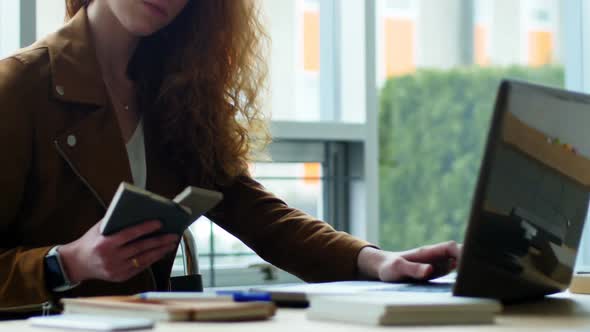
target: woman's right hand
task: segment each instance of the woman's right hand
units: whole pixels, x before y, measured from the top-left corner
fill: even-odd
[[[103,236],[100,232],[100,221],[95,225],[80,238],[75,241],[59,247],[58,251],[67,274],[72,284],[92,279],[96,279],[114,282],[122,282],[129,279],[164,257],[168,253],[177,249],[179,241],[179,236],[172,234],[159,235],[139,240],[137,239],[159,230],[162,224],[158,221],[148,221],[139,225],[127,228],[115,234],[108,236]]]

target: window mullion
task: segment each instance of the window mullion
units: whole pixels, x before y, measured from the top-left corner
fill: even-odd
[[[320,0],[320,119],[323,121],[336,121],[340,120],[340,84],[340,73],[339,75],[341,54],[340,45],[340,17],[339,12],[340,4],[340,0]]]
[[[366,54],[365,59],[365,91],[366,117],[365,138],[363,147],[364,155],[364,182],[365,220],[359,222],[352,233],[358,236],[374,243],[378,243],[379,237],[379,187],[378,182],[379,166],[378,162],[379,158],[378,119],[377,72],[377,33],[376,0],[365,0],[365,50]]]
[[[584,64],[584,58],[586,43],[590,48],[590,43],[584,41],[585,31],[585,25],[583,19],[586,9],[583,0],[562,1],[562,8],[565,14],[566,19],[562,21],[564,34],[563,34],[565,49],[565,68],[566,88],[571,90],[580,91],[589,91],[585,83],[585,78],[587,75]]]
[[[35,42],[36,38],[36,1],[28,0],[20,0],[20,47],[25,47]]]

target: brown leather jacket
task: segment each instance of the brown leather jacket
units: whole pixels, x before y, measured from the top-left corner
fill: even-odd
[[[90,36],[86,12],[82,10],[59,31],[6,59],[0,61],[0,150],[3,155],[0,166],[0,308],[34,305],[56,300],[60,297],[124,294],[167,288],[173,257],[168,257],[127,282],[117,283],[89,281],[64,294],[54,294],[45,287],[43,258],[53,245],[69,243],[78,238],[102,218],[119,182],[132,180],[124,143],[102,79]],[[328,225],[288,206],[246,175],[223,187],[224,200],[215,213],[215,222],[242,240],[264,259],[308,281],[342,280],[355,278],[358,251],[369,244],[334,230]],[[146,132],[147,189],[171,198],[186,185],[165,169],[150,152],[151,136]]]

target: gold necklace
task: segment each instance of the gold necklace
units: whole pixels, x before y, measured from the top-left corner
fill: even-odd
[[[130,111],[131,107],[130,109],[129,103],[123,103],[119,97],[119,96],[115,94],[114,90],[111,86],[107,81],[108,80],[104,80],[106,86],[109,91],[112,98],[116,100],[114,101],[126,111]]]

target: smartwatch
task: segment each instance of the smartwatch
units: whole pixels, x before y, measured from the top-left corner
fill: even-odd
[[[52,291],[57,292],[63,292],[71,289],[77,286],[79,283],[72,284],[66,273],[62,263],[60,255],[58,250],[60,246],[54,246],[48,253],[44,258],[45,278],[47,287]]]

